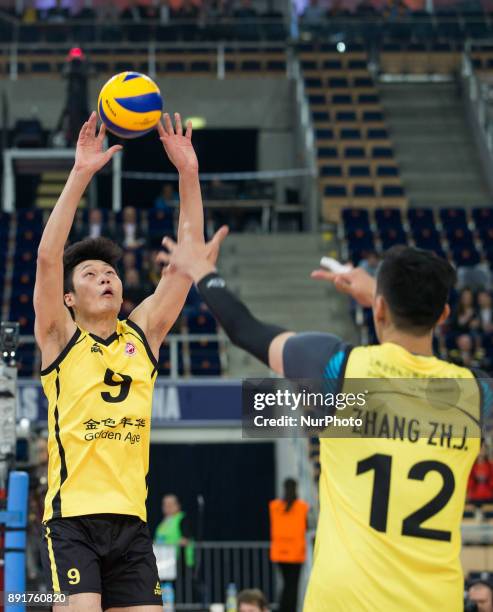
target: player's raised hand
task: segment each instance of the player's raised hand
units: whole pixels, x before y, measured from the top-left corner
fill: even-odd
[[[107,150],[103,150],[104,138],[106,133],[104,124],[102,124],[97,135],[97,120],[96,113],[93,112],[86,123],[84,123],[80,131],[76,148],[75,165],[75,169],[94,173],[101,169],[113,156],[118,151],[122,149],[122,145],[114,145]]]
[[[160,139],[169,158],[180,174],[189,171],[198,172],[198,161],[191,141],[192,135],[192,125],[191,120],[187,122],[185,134],[183,134],[183,129],[181,117],[179,113],[174,113],[175,126],[174,128],[169,113],[164,113],[163,120],[158,123],[157,127]]]
[[[311,278],[332,282],[338,291],[349,295],[359,303],[363,307],[372,307],[375,292],[376,282],[374,278],[361,268],[355,268],[347,273],[336,273],[321,269],[316,270],[311,273]]]

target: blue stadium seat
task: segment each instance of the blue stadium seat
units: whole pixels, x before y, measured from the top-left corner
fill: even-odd
[[[389,138],[388,130],[384,129],[370,128],[367,131],[367,138],[371,140],[385,140]]]
[[[477,229],[480,238],[482,242],[485,249],[488,249],[490,245],[493,245],[493,227],[487,225],[483,226],[478,226]]]
[[[342,128],[340,134],[340,138],[344,140],[360,140],[362,136],[361,135],[361,131],[358,129],[346,128]]]
[[[160,348],[158,364],[158,374],[164,376],[169,376],[171,372],[170,349],[169,345],[162,345]],[[181,377],[184,373],[183,348],[182,343],[178,343],[178,371]]]
[[[402,221],[401,210],[396,208],[377,208],[375,211],[375,219],[379,230],[387,229],[391,228],[396,229],[403,229]]]
[[[412,233],[417,247],[430,250],[437,252],[442,250],[441,242],[440,237],[436,228],[432,227],[422,227],[420,228],[413,228]]]
[[[353,165],[349,167],[349,176],[352,177],[370,177],[370,167],[367,165]]]
[[[435,227],[435,222],[432,209],[428,208],[409,208],[407,214],[409,223],[412,229],[415,229],[427,227]]]
[[[24,377],[32,377],[36,374],[34,373],[35,355],[35,346],[32,344],[22,344],[18,347],[16,356],[19,376]]]
[[[15,215],[18,225],[24,228],[42,227],[43,223],[43,211],[40,209],[20,209],[16,211]]]
[[[477,265],[480,261],[480,256],[473,244],[467,247],[460,247],[452,248],[452,253],[454,261],[457,266],[470,266]]]
[[[377,167],[377,176],[380,178],[390,177],[394,177],[399,176],[399,171],[398,167],[394,166],[386,165],[380,165],[378,166]]]
[[[333,165],[326,165],[328,166],[323,166],[321,167],[319,172],[321,177],[342,177],[342,168],[341,166]]]
[[[478,229],[486,226],[493,227],[493,208],[487,208],[483,207],[479,208],[477,207],[472,209],[472,217]]]
[[[382,197],[403,197],[405,194],[404,188],[402,186],[398,185],[383,185],[382,190]]]
[[[365,230],[370,231],[370,227],[369,216],[368,210],[359,208],[344,208],[342,211],[342,218],[344,225],[346,231],[354,230],[360,228]]]
[[[379,102],[379,96],[374,94],[360,94],[358,97],[358,103],[361,104],[378,104]]]
[[[444,227],[448,228],[453,227],[458,227],[467,228],[467,222],[465,209],[461,208],[441,208],[439,214],[440,219]]]
[[[347,78],[346,78],[340,77],[342,78],[329,78],[328,83],[329,88],[348,88],[349,84]]]
[[[385,119],[384,118],[383,112],[377,111],[364,111],[363,114],[362,118],[364,122],[381,122]]]
[[[219,376],[221,373],[221,367],[219,355],[211,354],[210,355],[198,356],[191,354],[190,357],[190,366],[191,374],[195,376]]]
[[[373,80],[369,77],[355,77],[354,80],[354,86],[357,88],[373,87]]]
[[[210,312],[206,311],[199,311],[195,313],[188,315],[186,319],[189,334],[213,334],[217,332],[217,325],[216,321]]]
[[[306,78],[305,81],[305,86],[308,88],[322,88],[323,84],[322,79],[318,78]]]
[[[330,59],[332,60],[325,60],[323,63],[323,68],[326,70],[341,70],[342,68],[342,62],[339,60]]]
[[[352,97],[351,95],[341,94],[333,94],[331,100],[333,105],[352,105],[353,103]]]
[[[474,246],[474,240],[472,232],[466,227],[454,227],[446,226],[445,230],[446,236],[450,246],[452,249],[459,248],[469,248]]]
[[[352,111],[338,111],[336,114],[336,121],[339,122],[356,122],[357,120],[357,116],[356,112]]]
[[[392,148],[390,147],[381,147],[377,146],[372,148],[372,157],[376,159],[389,159],[394,157],[394,153]]]
[[[372,231],[368,229],[360,228],[355,228],[357,229],[345,230],[348,245],[350,250],[356,249],[369,251],[375,249],[374,241],[374,237]]]
[[[334,137],[334,134],[332,129],[324,128],[322,129],[316,129],[315,132],[316,139],[320,139],[321,140],[326,139],[330,139],[331,141]]]
[[[322,147],[318,148],[318,156],[320,159],[324,159],[337,158],[338,156],[338,152],[337,148],[333,147]]]
[[[347,189],[345,185],[327,185],[324,189],[324,197],[347,197]]]
[[[366,157],[366,153],[364,148],[362,147],[347,147],[344,151],[344,157],[350,159],[361,159]]]
[[[325,111],[316,111],[312,112],[312,118],[314,122],[326,122],[330,121],[330,113]]]
[[[406,245],[408,241],[405,233],[402,228],[397,228],[389,227],[379,231],[380,238],[382,242],[382,246],[384,250],[386,250],[397,244],[401,244]]]
[[[373,185],[365,184],[355,184],[353,191],[353,197],[375,197],[375,189]]]
[[[349,60],[349,61],[348,65],[350,69],[360,70],[367,69],[367,62],[364,60],[356,60],[352,59],[354,60]]]

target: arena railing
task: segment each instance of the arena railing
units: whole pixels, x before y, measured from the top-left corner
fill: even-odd
[[[170,349],[169,362],[170,360],[170,373],[165,377],[173,380],[187,378],[184,376],[180,376],[179,349],[179,345],[192,342],[217,342],[219,345],[219,355],[222,362],[222,366],[226,366],[225,361],[222,357],[221,352],[230,341],[223,333],[211,334],[188,334],[169,334],[162,345],[168,345]],[[19,338],[19,345],[36,345],[35,337],[31,335],[21,335]],[[207,378],[214,378],[212,375]]]
[[[493,45],[493,39],[481,41],[468,42],[463,53],[461,70],[462,86],[468,118],[479,153],[484,175],[491,192],[493,192],[493,69],[488,76],[478,74],[474,68],[473,57],[474,51],[483,48],[487,49],[491,52]]]
[[[125,43],[129,44],[162,41],[166,42],[242,41],[284,41],[288,38],[289,24],[283,14],[263,14],[248,18],[229,16],[211,18],[202,15],[190,20],[171,19],[167,22],[150,19],[136,23],[119,19],[70,19],[63,22],[52,22],[40,20],[34,24],[26,24],[11,18],[7,20],[2,18],[2,39],[9,43],[25,44],[78,43],[82,45],[89,43]]]
[[[213,603],[224,603],[228,584],[234,583],[238,591],[247,588],[258,588],[265,594],[269,602],[275,602],[277,598],[277,575],[276,570],[269,558],[270,543],[265,541],[230,541],[218,542],[204,541],[194,543],[195,553],[195,563],[193,567],[187,567],[183,559],[184,555],[179,556],[177,566],[177,575],[175,597],[175,610],[198,610],[209,609],[209,605]]]
[[[305,220],[304,228],[316,228],[316,199],[310,196],[310,188],[318,170],[309,159],[306,167],[267,171],[222,173],[200,173],[200,181],[243,182],[259,182],[271,181],[274,186],[272,197],[262,196],[253,198],[216,200],[212,197],[204,200],[205,207],[209,209],[231,211],[237,210],[260,211],[260,224],[262,232],[277,231],[281,218],[286,215],[302,215]],[[39,173],[55,169],[53,164],[59,164],[58,170],[68,170],[75,156],[75,150],[50,148],[44,149],[32,149],[14,148],[4,150],[3,157],[4,175],[2,189],[2,210],[11,213],[15,211],[16,193],[16,162],[35,164]],[[122,207],[122,180],[142,180],[162,182],[176,181],[176,173],[159,173],[123,171],[121,155],[115,155],[112,160],[111,168],[112,182],[112,211],[119,212]],[[295,185],[299,185],[302,196],[297,204],[285,204],[285,191]],[[97,207],[97,190],[93,189],[89,194],[92,207]]]

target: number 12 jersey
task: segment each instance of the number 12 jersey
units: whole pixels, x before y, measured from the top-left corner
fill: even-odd
[[[480,448],[481,412],[486,392],[472,372],[433,357],[415,355],[396,344],[351,348],[333,335],[297,334],[288,340],[284,352],[285,375],[290,378],[337,381],[337,391],[350,392],[352,381],[362,381],[362,388],[376,390],[369,405],[353,409],[352,416],[359,418],[353,436],[338,437],[337,431],[324,430],[320,440],[319,516],[314,553],[314,561],[304,605],[304,612],[438,612],[458,612],[463,609],[463,578],[460,560],[461,526],[468,475]],[[442,403],[438,400],[451,389],[448,402]],[[413,394],[411,388],[420,388],[426,392]],[[346,417],[343,410],[337,416]]]

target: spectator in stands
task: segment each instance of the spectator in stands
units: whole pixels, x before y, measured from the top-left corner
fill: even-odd
[[[123,209],[123,229],[122,227],[123,236],[120,237],[119,242],[123,243],[124,249],[138,249],[146,242],[141,235],[137,223],[137,212],[135,208],[136,207],[128,206]]]
[[[304,11],[301,16],[302,21],[307,25],[319,26],[321,21],[323,21],[325,12],[324,8],[319,5],[319,0],[310,0],[309,4]]]
[[[457,365],[470,368],[477,368],[484,367],[485,363],[484,358],[484,352],[480,347],[476,347],[475,343],[471,335],[466,333],[462,333],[457,336],[455,340],[456,347],[449,351],[449,357],[451,361]]]
[[[173,204],[176,204],[178,200],[178,195],[175,190],[173,185],[169,183],[164,184],[160,195],[155,198],[154,203],[154,209],[160,210],[164,210],[173,214],[174,208]]]
[[[162,264],[157,261],[158,250],[153,250],[146,259],[143,266],[145,270],[147,279],[150,283],[152,287],[156,287],[160,280],[162,273]]]
[[[55,6],[49,9],[46,15],[47,21],[54,23],[62,23],[69,19],[70,15],[68,10],[62,6],[62,0],[56,0]]]
[[[467,493],[467,498],[469,502],[479,505],[486,502],[491,502],[493,499],[493,462],[490,460],[488,448],[485,442],[482,443],[480,452],[476,461],[472,468],[469,478]]]
[[[479,263],[473,266],[459,266],[457,270],[458,276],[458,288],[462,289],[467,287],[473,290],[484,289],[491,289],[491,269],[488,260],[483,254]]]
[[[363,259],[359,262],[358,266],[362,268],[369,274],[373,277],[376,277],[378,266],[380,261],[377,253],[373,251],[368,251],[370,252],[365,253]]]
[[[297,482],[291,478],[287,478],[284,482],[284,495],[282,499],[277,499],[270,502],[269,507],[271,538],[270,558],[272,562],[277,563],[283,578],[283,584],[279,607],[279,612],[296,612],[297,608],[299,578],[306,555],[306,544],[305,539],[307,527],[309,504],[297,497]]]
[[[452,318],[451,323],[452,330],[459,333],[468,333],[474,329],[478,328],[479,323],[476,310],[474,304],[474,294],[470,288],[465,288],[460,292],[457,309]]]
[[[481,580],[475,582],[469,586],[468,593],[468,599],[476,604],[477,608],[477,612],[493,612],[493,585],[486,581]]]
[[[491,295],[488,291],[482,290],[477,295],[477,306],[479,326],[480,331],[484,333],[491,333],[493,330],[493,304]]]
[[[33,25],[37,23],[39,18],[37,7],[36,9],[36,4],[35,0],[29,0],[21,15],[21,20],[23,24],[28,25]]]
[[[363,0],[357,7],[357,12],[358,16],[373,16],[378,15],[372,0]]]
[[[129,0],[127,7],[121,12],[120,18],[122,21],[134,23],[141,23],[145,18],[145,13],[144,6],[137,0]]]
[[[102,236],[103,223],[103,219],[102,210],[95,208],[89,210],[88,231],[87,236],[92,238],[96,238]]]
[[[173,494],[168,494],[163,496],[162,501],[162,507],[163,519],[159,524],[156,529],[154,537],[154,543],[158,545],[167,545],[176,547],[177,557],[177,580],[180,580],[180,576],[185,568],[191,568],[195,565],[194,556],[194,545],[192,535],[192,527],[189,519],[186,514],[182,511],[180,502],[177,496]]]
[[[237,612],[268,612],[269,609],[267,599],[263,593],[258,589],[245,589],[238,594],[237,599]]]
[[[237,37],[243,40],[256,40],[258,37],[258,30],[255,21],[258,17],[257,11],[252,4],[252,0],[240,0],[240,6],[234,10],[233,16],[238,22],[238,23],[235,29]]]

